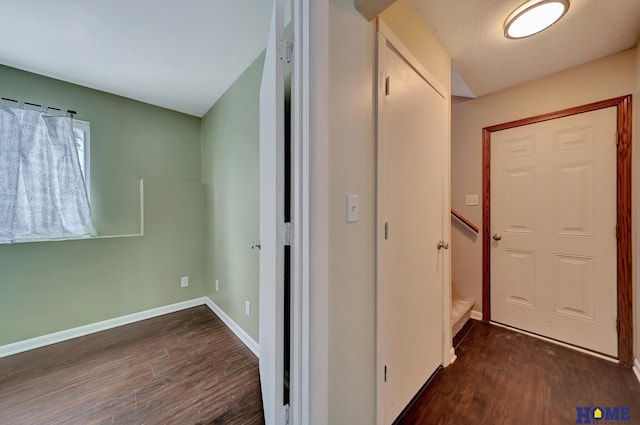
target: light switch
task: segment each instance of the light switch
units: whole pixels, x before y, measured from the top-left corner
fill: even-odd
[[[359,196],[357,195],[347,194],[347,212],[346,219],[347,223],[353,223],[358,222],[359,218]]]
[[[475,206],[479,204],[479,201],[478,194],[470,194],[466,195],[466,205],[469,206]]]

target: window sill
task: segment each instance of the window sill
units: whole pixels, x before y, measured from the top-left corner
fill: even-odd
[[[140,178],[139,183],[140,211],[140,232],[133,234],[107,235],[90,236],[84,237],[52,239],[40,239],[17,241],[10,243],[0,243],[0,245],[14,245],[28,243],[57,242],[65,241],[88,240],[111,239],[125,238],[144,237],[144,180]]]

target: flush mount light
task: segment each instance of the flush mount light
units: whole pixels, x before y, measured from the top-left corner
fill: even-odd
[[[504,26],[504,33],[505,37],[513,39],[524,38],[535,34],[551,26],[566,14],[569,7],[569,0],[529,0],[513,11],[506,20]]]

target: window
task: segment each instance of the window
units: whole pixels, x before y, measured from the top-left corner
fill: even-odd
[[[87,194],[90,200],[90,122],[79,120],[73,119],[73,128],[80,165],[81,170],[85,183]]]
[[[89,178],[89,144],[90,130],[89,123],[28,108],[13,108],[0,106],[0,244],[8,243],[73,239],[92,236],[96,234],[91,215],[88,196]]]

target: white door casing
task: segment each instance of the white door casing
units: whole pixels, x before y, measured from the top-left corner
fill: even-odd
[[[266,425],[275,425],[283,423],[284,354],[284,253],[283,236],[284,208],[284,68],[279,56],[279,47],[284,27],[284,13],[283,0],[275,0],[265,58],[260,93],[260,300],[260,333],[259,338],[260,350],[259,365],[265,421]]]
[[[443,362],[445,329],[450,323],[444,319],[449,291],[444,289],[449,277],[449,252],[445,249],[438,249],[438,244],[449,233],[444,224],[449,211],[448,184],[448,107],[446,91],[410,55],[386,27],[381,23],[378,45],[379,69],[378,123],[378,204],[377,261],[378,265],[377,326],[377,424],[391,424],[431,375]]]
[[[322,368],[316,363],[311,371],[310,347],[311,335],[315,338],[320,337],[310,326],[310,240],[309,236],[310,232],[310,171],[309,167],[310,153],[310,133],[309,128],[311,113],[310,109],[311,99],[309,88],[309,21],[310,11],[308,2],[291,0],[291,32],[293,44],[291,63],[291,126],[292,204],[291,277],[291,341],[290,398],[289,424],[306,425],[313,423],[323,423],[319,415],[311,416],[311,391],[321,391],[321,386],[315,381],[312,389],[310,380],[311,373],[322,373]],[[315,396],[313,401],[318,402],[319,397]]]
[[[612,107],[494,132],[491,137],[491,235],[498,234],[491,242],[491,320],[614,357],[618,355],[616,323],[617,313],[616,164],[617,108]]]

